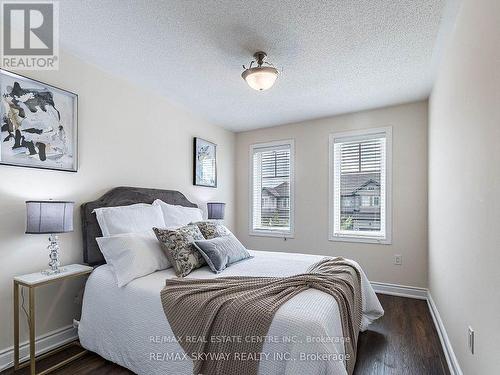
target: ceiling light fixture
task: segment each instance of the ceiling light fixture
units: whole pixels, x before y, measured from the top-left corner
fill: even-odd
[[[266,52],[259,51],[253,55],[255,59],[250,64],[247,69],[244,64],[243,67],[245,69],[241,75],[242,77],[252,89],[256,90],[261,91],[267,90],[273,86],[277,78],[279,73],[277,69],[271,63],[263,61],[267,56]],[[255,67],[251,67],[255,63],[258,65]],[[265,64],[267,66],[262,66]]]

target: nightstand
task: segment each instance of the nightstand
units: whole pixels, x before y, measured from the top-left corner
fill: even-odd
[[[37,374],[36,373],[36,360],[44,358],[64,349],[71,345],[79,344],[76,340],[37,357],[35,355],[35,288],[44,285],[80,276],[88,275],[93,271],[93,267],[77,264],[63,266],[64,271],[60,273],[49,275],[45,275],[40,272],[14,277],[14,359],[14,369],[17,370],[30,365],[30,375],[44,375],[84,355],[86,351],[82,351],[67,359]],[[30,359],[21,363],[19,361],[19,296],[20,286],[28,288],[29,292],[29,312],[28,316]]]

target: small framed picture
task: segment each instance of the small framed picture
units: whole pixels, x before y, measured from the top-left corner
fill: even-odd
[[[217,177],[216,154],[216,149],[217,145],[213,143],[200,138],[194,137],[194,174],[193,172],[194,179],[193,184],[198,186],[213,187],[217,187]]]
[[[0,69],[0,122],[1,126],[0,135],[0,164],[16,166],[76,172],[78,167],[77,112],[78,96],[71,92],[16,74]]]

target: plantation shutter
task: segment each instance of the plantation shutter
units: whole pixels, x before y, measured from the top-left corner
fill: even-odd
[[[279,232],[290,232],[291,228],[291,144],[284,144],[275,146],[263,147],[254,147],[252,158],[253,167],[252,196],[252,229],[256,231]]]
[[[334,226],[333,236],[347,235],[385,238],[386,231],[386,133],[379,133],[359,136],[339,137],[334,139],[333,166],[334,170],[333,183]]]

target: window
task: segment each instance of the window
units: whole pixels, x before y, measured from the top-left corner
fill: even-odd
[[[369,207],[370,205],[370,199],[371,197],[365,195],[361,195],[362,203],[362,207]]]
[[[284,198],[280,199],[280,206],[281,208],[285,208],[289,209],[289,197]]]
[[[383,128],[334,134],[330,134],[330,236],[330,240],[383,243],[391,244],[391,170],[392,128]]]
[[[251,184],[250,195],[250,235],[282,236],[293,237],[293,183],[293,169],[294,145],[293,140],[288,140],[261,144],[252,145],[250,149],[250,180]]]

